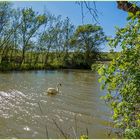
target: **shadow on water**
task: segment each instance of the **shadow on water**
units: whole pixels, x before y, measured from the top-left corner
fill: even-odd
[[[89,71],[83,70],[58,70],[54,71],[31,71],[4,73],[0,73],[0,131],[0,138],[67,138],[78,138],[82,134],[88,134],[90,138],[113,138],[116,136],[112,133],[113,134],[109,137],[107,133],[109,129],[113,130],[110,117],[111,113],[108,107],[100,100],[100,96],[105,93],[100,91],[100,86],[98,82],[98,75]],[[47,96],[46,92],[49,87],[56,87],[57,82],[62,83],[61,92],[55,96]]]

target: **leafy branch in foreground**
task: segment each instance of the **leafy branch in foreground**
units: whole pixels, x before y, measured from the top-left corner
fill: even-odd
[[[114,39],[110,39],[109,45],[113,47],[121,46],[122,50],[119,54],[119,56],[112,60],[112,61],[108,66],[104,66],[98,70],[98,72],[101,76],[101,77],[98,82],[102,82],[102,89],[107,88],[107,92],[106,96],[103,97],[110,105],[113,110],[113,118],[115,126],[117,127],[121,135],[122,136],[126,138],[140,138],[140,20],[135,18],[130,18],[132,19],[125,28],[117,29],[116,36]]]

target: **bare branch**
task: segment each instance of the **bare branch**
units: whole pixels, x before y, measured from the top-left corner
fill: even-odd
[[[52,119],[54,123],[58,129],[64,137],[66,140],[67,138],[67,137],[63,130],[60,128],[54,119]]]
[[[76,2],[79,6],[80,4],[81,9],[82,19],[82,25],[84,22],[85,15],[84,10],[84,6],[86,10],[87,9],[89,14],[92,16],[93,21],[96,21],[94,22],[99,23],[98,20],[98,13],[95,2],[82,1],[80,2]],[[92,4],[94,5],[91,5]]]

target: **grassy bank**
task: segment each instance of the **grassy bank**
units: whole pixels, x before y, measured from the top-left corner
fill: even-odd
[[[57,53],[53,53],[53,52],[48,54],[44,53],[39,53],[41,54],[35,53],[27,53],[25,56],[24,60],[22,61],[21,53],[19,52],[11,56],[10,53],[5,56],[0,55],[0,71],[24,70],[36,70],[61,69],[91,69],[94,71],[96,71],[98,67],[104,63],[105,63],[113,59],[114,55],[115,54],[110,53],[106,53],[104,52],[100,53],[99,57],[95,59],[93,58],[88,60],[88,61],[84,59],[84,53],[69,53],[66,55],[63,53],[59,54]],[[116,54],[117,56],[117,53]]]

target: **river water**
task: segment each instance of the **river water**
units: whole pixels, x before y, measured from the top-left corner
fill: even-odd
[[[82,134],[88,134],[89,138],[115,138],[114,134],[108,137],[108,132],[113,129],[111,121],[111,111],[106,105],[103,100],[100,100],[100,96],[104,95],[104,91],[100,91],[100,85],[98,82],[98,75],[92,72],[84,70],[56,70],[54,71],[32,71],[18,72],[0,73],[0,138],[66,138],[78,138]],[[55,87],[57,83],[61,83],[60,93],[54,96],[48,96],[46,91],[50,87]]]

